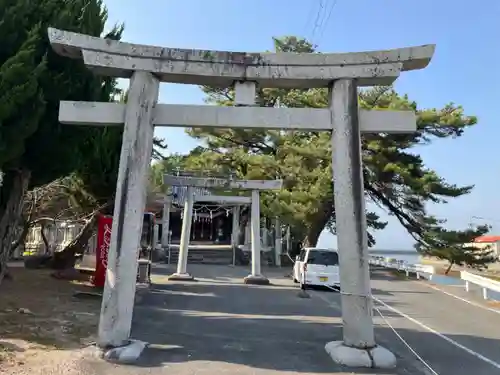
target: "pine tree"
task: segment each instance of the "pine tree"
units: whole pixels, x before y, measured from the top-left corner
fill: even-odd
[[[475,239],[487,233],[490,229],[489,225],[471,226],[467,229],[459,231],[445,229],[439,226],[439,222],[431,219],[435,224],[429,223],[426,240],[416,244],[417,251],[423,255],[445,260],[449,263],[445,273],[448,274],[454,265],[465,266],[480,270],[486,269],[490,263],[495,262],[498,258],[493,249],[489,246],[481,247],[474,243]]]
[[[314,246],[323,230],[327,228],[335,233],[335,210],[333,196],[331,153],[331,135],[326,132],[278,131],[231,129],[189,129],[190,135],[202,141],[205,152],[190,157],[192,165],[203,164],[205,169],[209,166],[215,170],[232,170],[241,178],[284,179],[284,189],[277,193],[262,193],[262,213],[271,216],[279,215],[283,221],[292,226],[293,237],[305,245]],[[441,109],[421,109],[406,96],[399,95],[390,87],[376,87],[360,91],[359,96],[360,107],[367,109],[416,110],[418,130],[411,134],[364,134],[362,141],[366,198],[397,218],[417,242],[429,245],[435,241],[434,232],[436,223],[431,221],[425,209],[428,202],[445,204],[447,199],[461,196],[470,192],[473,186],[460,187],[447,182],[426,166],[421,157],[413,152],[414,146],[431,143],[436,138],[454,138],[462,135],[465,129],[476,124],[476,117],[465,115],[462,107],[450,104]],[[327,106],[327,89],[291,90],[260,88],[255,101],[261,106],[272,107],[276,106],[321,108]],[[314,52],[313,46],[303,39],[292,37],[275,39],[276,52]],[[234,94],[231,89],[219,89],[204,87],[207,102],[219,105],[232,105]],[[384,229],[386,225],[375,212],[367,212],[370,245],[374,244],[373,231]]]
[[[114,83],[112,79],[95,76],[84,66],[83,62],[62,57],[53,52],[48,42],[47,31],[48,26],[102,37],[107,17],[107,12],[101,0],[17,0],[0,0],[0,37],[2,41],[0,52],[0,168],[4,174],[0,194],[0,281],[3,275],[13,239],[13,233],[20,216],[22,198],[29,187],[39,186],[76,170],[93,150],[88,140],[106,141],[101,137],[106,133],[103,129],[65,126],[58,122],[59,100],[70,100],[109,101],[114,93]],[[115,39],[120,37],[123,28],[117,26],[106,36]]]

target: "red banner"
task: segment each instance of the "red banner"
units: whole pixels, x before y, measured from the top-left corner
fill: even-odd
[[[111,238],[112,220],[112,216],[106,216],[102,215],[98,217],[98,230],[97,235],[96,258],[96,268],[93,281],[95,287],[104,287],[107,267],[108,255]]]

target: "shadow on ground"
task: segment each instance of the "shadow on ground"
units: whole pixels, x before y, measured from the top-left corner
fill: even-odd
[[[203,370],[207,373],[250,374],[292,373],[313,374],[353,373],[351,369],[342,368],[333,363],[324,350],[325,342],[342,339],[342,326],[339,295],[328,291],[311,291],[312,299],[298,298],[298,288],[281,273],[273,274],[275,287],[244,286],[240,278],[248,270],[235,268],[216,268],[212,266],[191,267],[191,271],[200,279],[197,283],[176,283],[166,282],[159,277],[149,293],[143,296],[134,313],[133,336],[151,344],[136,367],[136,371],[151,371],[157,373],[193,374]],[[484,374],[479,370],[486,364],[472,357],[465,364],[455,359],[465,353],[432,334],[413,327],[398,328],[398,333],[425,358],[429,361],[440,375]],[[356,374],[424,374],[424,368],[388,326],[377,326],[376,331],[377,343],[391,349],[398,358],[398,368],[390,371],[367,369],[357,369]],[[489,340],[477,337],[449,336],[454,340],[478,341],[478,345],[490,345]],[[400,317],[382,308],[385,317]],[[377,290],[373,294],[384,295],[385,291]],[[488,374],[495,373],[493,367],[488,369]],[[374,277],[386,277],[375,273]]]

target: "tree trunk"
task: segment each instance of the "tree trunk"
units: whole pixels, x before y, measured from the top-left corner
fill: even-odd
[[[324,228],[315,227],[308,230],[302,242],[302,247],[316,247],[319,237]]]
[[[306,232],[302,241],[302,247],[316,247],[317,243],[322,232],[325,228],[330,218],[330,213],[328,216],[324,215],[323,217],[323,212],[321,212],[322,217],[318,217],[316,222],[312,223],[312,225],[307,228]]]
[[[449,266],[448,267],[445,271],[445,275],[449,275],[448,274],[451,270],[451,269],[454,264],[454,262],[450,262]]]
[[[10,256],[15,252],[18,247],[25,243],[26,238],[29,232],[30,225],[29,222],[25,222],[23,225],[22,231],[18,237],[18,239],[13,242],[10,250]]]
[[[23,219],[22,216],[22,210],[20,213],[20,222],[22,218],[23,221],[22,230],[18,238],[13,244],[10,251],[10,256],[12,256],[15,251],[19,246],[24,245],[27,236],[29,232],[29,230],[32,225],[32,221],[36,205],[37,203],[36,194],[32,199],[30,210],[27,218]],[[23,196],[23,203],[24,201],[24,194]],[[22,203],[21,205],[21,211],[22,209]]]
[[[315,247],[322,232],[330,220],[334,212],[334,208],[333,195],[330,201],[324,202],[323,209],[318,210],[314,217],[311,221],[311,225],[307,229],[304,238],[302,242],[302,247]]]
[[[248,208],[244,208],[240,210],[241,219],[239,222],[239,233],[238,244],[245,244],[246,240],[245,238],[246,226],[250,218],[250,211]]]
[[[74,267],[76,262],[77,254],[83,251],[88,242],[94,233],[96,221],[97,221],[97,212],[88,219],[83,227],[76,237],[63,249],[54,253],[52,263],[52,267],[55,269],[62,270]]]
[[[0,284],[7,272],[7,263],[11,254],[13,242],[17,227],[19,224],[22,207],[23,198],[28,188],[31,175],[30,171],[26,170],[19,170],[13,171],[9,170],[4,173],[3,184],[0,188]]]
[[[47,238],[45,233],[46,225],[45,223],[41,223],[40,232],[45,249],[44,254],[48,254],[50,251],[50,246]]]

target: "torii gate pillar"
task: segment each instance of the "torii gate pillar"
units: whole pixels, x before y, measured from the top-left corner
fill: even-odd
[[[184,205],[181,232],[181,237],[179,247],[179,253],[178,258],[177,271],[169,277],[169,280],[176,281],[194,281],[194,277],[187,272],[188,254],[189,245],[191,233],[193,213],[194,203],[194,193],[193,186],[187,186],[187,190]]]
[[[167,194],[164,198],[163,208],[162,213],[162,228],[161,245],[164,250],[168,249],[170,237],[170,219],[171,203],[171,199]]]
[[[98,330],[98,341],[101,346],[120,347],[129,340],[136,286],[137,265],[146,199],[147,175],[153,144],[154,127],[152,122],[153,114],[152,110],[157,101],[158,96],[159,82],[150,72],[135,72],[131,79],[125,115],[125,123],[118,175],[113,217],[114,221],[111,237],[101,311]]]

